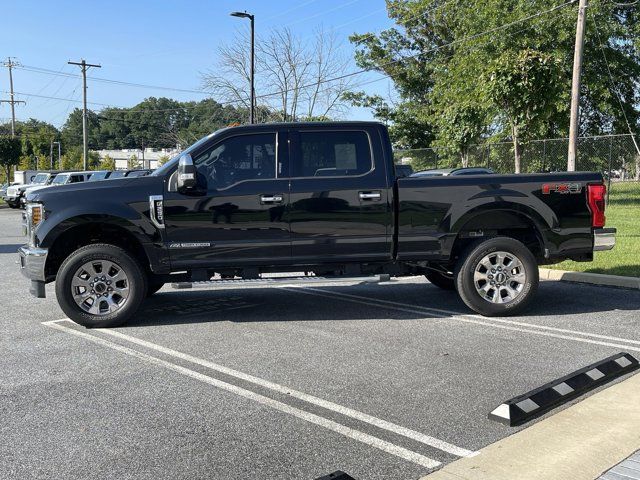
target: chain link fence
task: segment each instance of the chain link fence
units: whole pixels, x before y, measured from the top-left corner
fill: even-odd
[[[630,134],[584,137],[579,138],[576,170],[601,172],[611,188],[615,189],[617,183],[625,182],[625,190],[636,191],[640,197],[640,158],[635,147],[634,140]],[[512,142],[499,142],[471,145],[465,153],[464,160],[461,153],[445,147],[394,151],[396,163],[410,164],[415,171],[439,168],[453,168],[462,167],[464,162],[469,167],[487,167],[498,173],[513,173],[515,169],[514,149]],[[567,170],[568,138],[535,140],[521,146],[521,173],[558,172]]]

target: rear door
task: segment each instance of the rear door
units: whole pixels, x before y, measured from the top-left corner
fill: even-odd
[[[339,127],[333,129],[328,126],[316,127],[310,126],[290,130],[290,161],[291,177],[289,215],[290,221],[293,263],[316,263],[387,260],[391,255],[391,214],[389,189],[379,134],[375,128]]]

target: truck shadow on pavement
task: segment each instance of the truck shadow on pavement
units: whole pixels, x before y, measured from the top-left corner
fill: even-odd
[[[147,300],[128,325],[132,327],[215,322],[236,322],[240,323],[261,322],[367,320],[406,320],[415,319],[436,320],[440,317],[475,314],[466,307],[454,292],[445,292],[427,283],[421,284],[411,283],[379,286],[364,285],[320,287],[315,289],[321,296],[277,288],[257,288],[174,291],[166,288]],[[558,282],[543,282],[531,306],[522,314],[513,318],[547,317],[617,311],[640,311],[640,291]],[[395,302],[387,308],[375,301]],[[339,294],[357,296],[353,302]],[[415,313],[409,310],[416,307]]]
[[[0,254],[16,254],[17,256],[18,249],[24,244],[0,244]]]

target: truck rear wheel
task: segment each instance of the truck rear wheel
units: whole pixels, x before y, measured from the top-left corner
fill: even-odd
[[[496,237],[471,245],[461,256],[455,272],[456,288],[464,303],[473,310],[485,316],[504,316],[517,314],[526,308],[531,301],[538,287],[539,275],[536,259],[529,249],[520,241],[507,237]]]
[[[95,244],[83,247],[71,254],[62,264],[56,278],[56,295],[60,306],[66,315],[75,322],[88,328],[102,328],[122,325],[136,312],[147,294],[147,279],[137,260],[121,248],[107,244]]]

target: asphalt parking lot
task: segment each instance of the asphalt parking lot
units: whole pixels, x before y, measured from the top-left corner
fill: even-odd
[[[640,355],[640,294],[636,291],[552,282],[542,282],[534,307],[522,317],[488,319],[470,314],[455,294],[441,291],[419,277],[382,285],[333,284],[299,287],[172,290],[169,286],[150,299],[130,325],[110,331],[85,329],[66,321],[55,300],[52,285],[47,285],[47,300],[32,299],[16,264],[16,249],[21,243],[19,212],[2,208],[0,215],[1,334],[0,339],[0,478],[280,478],[313,479],[339,469],[358,479],[417,479],[447,463],[474,452],[519,430],[487,420],[487,413],[503,401],[621,350]]]

